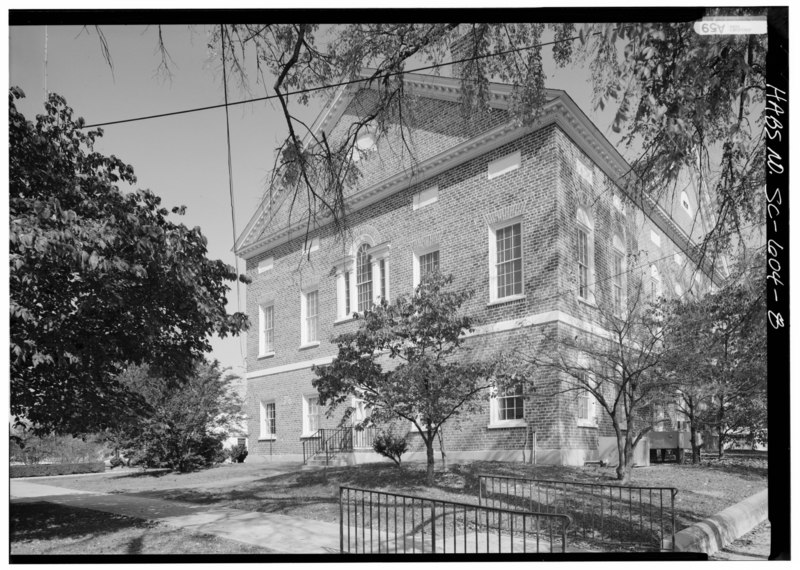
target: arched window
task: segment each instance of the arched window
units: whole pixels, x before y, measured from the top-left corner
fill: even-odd
[[[357,277],[358,312],[363,312],[369,309],[372,305],[373,300],[372,277],[372,261],[371,257],[367,252],[370,247],[368,244],[363,244],[358,248],[356,259],[356,279]]]

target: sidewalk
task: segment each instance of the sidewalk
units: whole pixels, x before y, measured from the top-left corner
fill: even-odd
[[[284,553],[295,554],[339,553],[339,525],[283,515],[211,507],[182,502],[156,499],[133,493],[123,494],[97,494],[11,479],[11,503],[45,501],[66,506],[90,509],[121,515],[157,521],[179,528],[191,531],[211,534],[227,539],[265,547]]]

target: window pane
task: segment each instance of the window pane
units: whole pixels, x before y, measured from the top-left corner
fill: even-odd
[[[428,274],[439,270],[439,250],[421,256],[419,257],[420,275],[420,280],[424,279]]]
[[[364,244],[359,248],[357,258],[357,266],[356,270],[357,274],[358,311],[363,312],[369,309],[372,303],[372,276],[371,257],[367,253],[368,245]]]
[[[386,260],[381,258],[380,263],[380,275],[381,279],[380,288],[380,294],[382,299],[386,299]]]
[[[521,236],[521,224],[515,224],[496,231],[496,253],[497,297],[501,298],[522,293],[522,259]]]
[[[264,353],[274,352],[274,324],[273,313],[274,307],[271,305],[262,308],[263,324],[262,322],[263,329],[262,334],[263,342],[263,346],[262,348]]]
[[[578,257],[579,279],[579,295],[583,298],[587,298],[588,294],[588,238],[587,234],[584,230],[580,229],[578,231]]]
[[[306,342],[315,342],[317,339],[317,334],[318,292],[314,291],[308,293],[306,297]]]
[[[345,299],[345,315],[349,315],[351,311],[350,304],[350,272],[344,272],[344,283],[345,293],[344,291]]]
[[[307,413],[308,433],[314,433],[319,430],[320,421],[320,410],[318,397],[307,398]]]

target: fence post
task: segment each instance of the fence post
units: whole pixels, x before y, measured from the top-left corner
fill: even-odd
[[[432,553],[436,553],[436,544],[435,521],[435,501],[431,501],[431,520],[432,526],[431,530],[432,542]]]
[[[343,553],[344,549],[343,536],[344,538],[343,515],[343,501],[342,503],[343,495],[343,489],[340,484],[339,493],[339,504],[340,538],[340,553]]]

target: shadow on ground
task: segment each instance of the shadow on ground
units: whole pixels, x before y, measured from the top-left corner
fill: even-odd
[[[154,522],[80,508],[42,502],[11,503],[10,507],[10,539],[12,543],[17,542],[46,541],[65,539],[81,539],[92,540],[100,536],[130,529],[149,529],[158,525]]]

